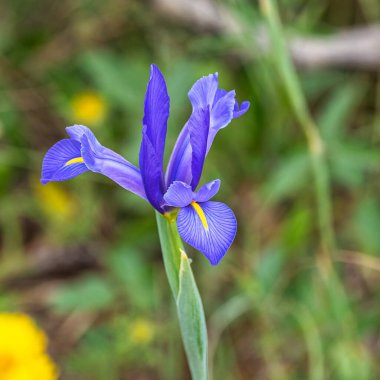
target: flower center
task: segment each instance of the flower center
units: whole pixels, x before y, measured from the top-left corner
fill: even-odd
[[[66,166],[77,163],[84,163],[84,161],[83,157],[77,157],[75,158],[74,158],[65,163],[65,167]]]
[[[191,205],[194,209],[200,219],[202,224],[206,231],[210,230],[209,229],[206,217],[202,209],[198,203],[192,200]]]

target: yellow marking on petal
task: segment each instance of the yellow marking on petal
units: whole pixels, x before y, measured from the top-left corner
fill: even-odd
[[[192,200],[191,205],[192,206],[199,217],[203,226],[207,232],[209,229],[206,217],[202,209],[198,203]]]
[[[70,160],[67,162],[66,162],[65,166],[66,166],[77,163],[83,163],[84,161],[83,157],[77,157],[75,158],[74,158]]]

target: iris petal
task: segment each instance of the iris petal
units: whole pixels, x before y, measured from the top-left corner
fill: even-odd
[[[220,98],[224,97],[227,93],[227,91],[223,89],[219,88],[218,88],[215,94],[215,96],[213,102],[213,106],[215,105]]]
[[[214,73],[216,74],[211,74],[207,76],[203,77],[197,81],[195,83],[190,90],[188,94],[190,100],[194,109],[201,108],[205,108],[210,105],[212,105],[218,88],[218,73]]]
[[[143,135],[142,142],[140,148],[140,157],[139,155],[140,168],[144,187],[147,199],[158,211],[163,212],[162,206],[164,202],[163,197],[164,189],[162,185],[162,167],[160,161],[154,148],[149,138],[145,136],[144,130]]]
[[[63,139],[51,147],[47,152],[43,160],[42,168],[41,183],[46,184],[51,181],[62,181],[70,179],[79,175],[87,171],[88,169],[84,163],[79,160],[81,156],[81,145],[79,142],[69,139]]]
[[[168,185],[176,180],[188,183],[192,182],[191,181],[191,164],[190,166],[192,153],[190,143],[190,138],[187,127],[188,123],[186,123],[179,135],[176,142],[172,152],[170,158],[167,168],[166,175],[166,184]]]
[[[236,91],[232,90],[220,98],[214,105],[211,112],[210,128],[209,133],[207,147],[207,152],[211,147],[212,143],[215,137],[219,130],[226,127],[230,123],[233,118],[233,112],[235,104],[235,92]]]
[[[209,107],[210,111],[210,117],[206,156],[211,146],[213,141],[218,131],[228,125],[233,118],[243,115],[249,109],[249,102],[243,102],[240,107],[238,103],[235,99],[235,91],[228,91],[218,88],[218,74],[216,73],[204,77],[198,80],[190,90],[188,95],[193,107],[193,113],[188,121],[183,128],[176,142],[172,153],[170,157],[166,175],[166,184],[169,184],[176,180],[194,184],[196,180],[192,182],[192,178],[197,176],[197,173],[191,173],[192,152],[189,135],[189,123],[194,113],[200,109]]]
[[[193,199],[194,195],[192,190],[190,186],[183,182],[178,181],[174,181],[170,186],[164,196],[164,199],[167,205],[175,207],[185,207],[191,203]]]
[[[67,133],[70,137],[71,138],[79,142],[80,142],[83,135],[87,135],[88,137],[93,136],[94,136],[92,132],[88,127],[81,125],[72,125],[74,126],[66,127],[66,131]]]
[[[169,115],[169,97],[167,93],[166,83],[162,74],[155,65],[151,65],[151,71],[145,98],[144,110],[142,139],[139,158],[140,164],[140,168],[146,194],[149,201],[158,211],[162,211],[163,195],[165,191],[165,187],[163,171],[163,157],[164,153],[167,123]]]
[[[212,181],[202,186],[198,191],[195,196],[195,201],[198,202],[205,202],[212,198],[219,190],[221,181],[218,179],[213,181]]]
[[[190,184],[192,178],[191,167],[192,153],[188,128],[188,124],[193,116],[192,114],[182,130],[176,142],[169,160],[166,176],[166,183],[169,184],[176,180],[185,182]],[[206,109],[213,104],[215,95],[217,94],[218,88],[218,74],[216,73],[201,78],[193,85],[188,94],[188,96],[192,104],[193,112],[199,112],[199,109]]]
[[[144,107],[144,116],[142,122],[145,127],[146,125],[146,135],[151,141],[158,155],[162,156],[164,152],[167,125],[167,121],[169,116],[170,100],[167,91],[165,80],[162,74],[156,65],[151,65],[150,77],[146,93]]]
[[[190,205],[180,210],[177,219],[178,232],[184,241],[204,254],[212,265],[217,265],[224,256],[231,245],[236,234],[237,226],[236,219],[231,209],[224,203],[210,201],[198,204],[201,208],[207,221],[207,225],[208,229],[205,228],[200,216],[195,207]]]
[[[233,117],[236,118],[241,116],[247,112],[250,106],[250,102],[248,101],[243,101],[240,106],[239,106],[238,102],[235,103]]]
[[[86,165],[91,171],[100,173],[106,176],[127,190],[130,191],[146,200],[146,196],[139,169],[121,156],[110,149],[103,146],[96,140],[95,136],[92,134],[83,134],[81,138],[81,153]]]
[[[192,154],[191,163],[191,172],[192,176],[191,183],[192,188],[194,191],[199,182],[202,172],[206,153],[210,122],[210,114],[208,106],[206,109],[201,109],[194,111],[189,120],[188,124],[188,128],[190,139],[191,150]]]

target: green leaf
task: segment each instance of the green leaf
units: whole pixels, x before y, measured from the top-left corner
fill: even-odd
[[[185,252],[182,251],[179,280],[179,291],[177,299],[177,310],[181,328],[182,336],[190,367],[193,379],[198,379],[200,380],[207,379],[207,338],[206,323],[204,315],[203,307],[200,295],[194,279],[189,260]]]
[[[348,186],[355,186],[362,187],[364,175],[368,174],[368,171],[377,168],[380,159],[380,155],[378,151],[369,147],[363,146],[358,143],[350,143],[346,142],[343,144],[336,144],[333,151],[330,154],[331,167],[334,178],[342,184]]]
[[[374,198],[370,197],[366,197],[360,201],[355,211],[354,216],[354,223],[353,230],[357,238],[364,250],[370,253],[375,253],[379,252],[380,248],[380,236],[379,232],[380,220],[380,211],[379,202]]]
[[[107,307],[111,305],[114,300],[114,296],[112,288],[101,278],[94,276],[89,276],[75,283],[63,287],[56,292],[53,299],[51,301],[52,306],[59,312],[84,311],[94,311],[106,309]]]
[[[325,106],[319,115],[317,122],[321,129],[321,133],[324,138],[328,142],[339,140],[349,119],[355,111],[358,104],[364,94],[365,86],[363,86],[362,82],[351,83],[340,86],[327,100]]]
[[[270,204],[276,202],[288,196],[293,195],[310,180],[309,176],[310,162],[308,155],[306,151],[301,151],[285,159],[269,178],[265,186],[264,191],[266,194],[267,200]]]
[[[143,257],[140,252],[130,245],[122,244],[112,250],[105,260],[110,273],[117,282],[121,289],[126,295],[129,301],[135,308],[149,310],[154,303],[154,295],[153,293],[154,285],[151,266],[147,265],[146,258]]]
[[[144,96],[145,86],[140,84],[147,81],[149,77],[148,66],[145,61],[140,58],[135,58],[131,57],[127,60],[111,53],[106,51],[97,51],[84,54],[81,59],[82,66],[90,75],[96,83],[102,93],[114,102],[123,107],[140,107]]]
[[[281,270],[283,269],[285,258],[283,252],[277,247],[270,247],[260,255],[260,263],[257,267],[256,275],[257,279],[263,290],[268,294],[273,288],[281,274]]]
[[[176,300],[179,290],[179,281],[180,259],[181,251],[184,250],[182,242],[178,234],[176,224],[174,221],[170,222],[164,218],[160,213],[156,213],[156,217],[158,229],[160,240],[161,248],[163,255],[164,263],[168,280],[174,297]]]
[[[183,245],[178,233],[176,223],[174,219],[167,219],[157,212],[156,217],[164,263],[166,272],[173,295],[176,302],[182,337],[187,357],[193,380],[203,380],[207,379],[207,358],[208,346],[206,324],[201,298],[191,269],[189,260],[184,250]]]

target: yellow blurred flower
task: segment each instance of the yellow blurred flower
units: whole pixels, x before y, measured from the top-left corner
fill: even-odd
[[[106,114],[107,106],[105,100],[101,96],[94,92],[90,91],[84,91],[73,98],[71,105],[73,118],[74,118],[75,122],[92,125],[101,122],[104,118]]]
[[[37,199],[41,207],[48,216],[53,219],[64,220],[71,220],[75,213],[76,209],[76,204],[75,200],[68,191],[66,191],[62,185],[58,183],[50,183],[46,185],[42,185],[38,182],[36,182],[34,187],[36,199]]]
[[[130,334],[130,339],[132,343],[138,345],[142,345],[149,344],[152,340],[154,336],[154,325],[149,321],[145,319],[139,318],[141,319],[137,319],[131,323],[129,332]]]
[[[0,380],[56,380],[58,377],[58,371],[55,365],[46,353],[47,340],[45,335],[36,325],[30,317],[24,314],[16,313],[0,313]]]

